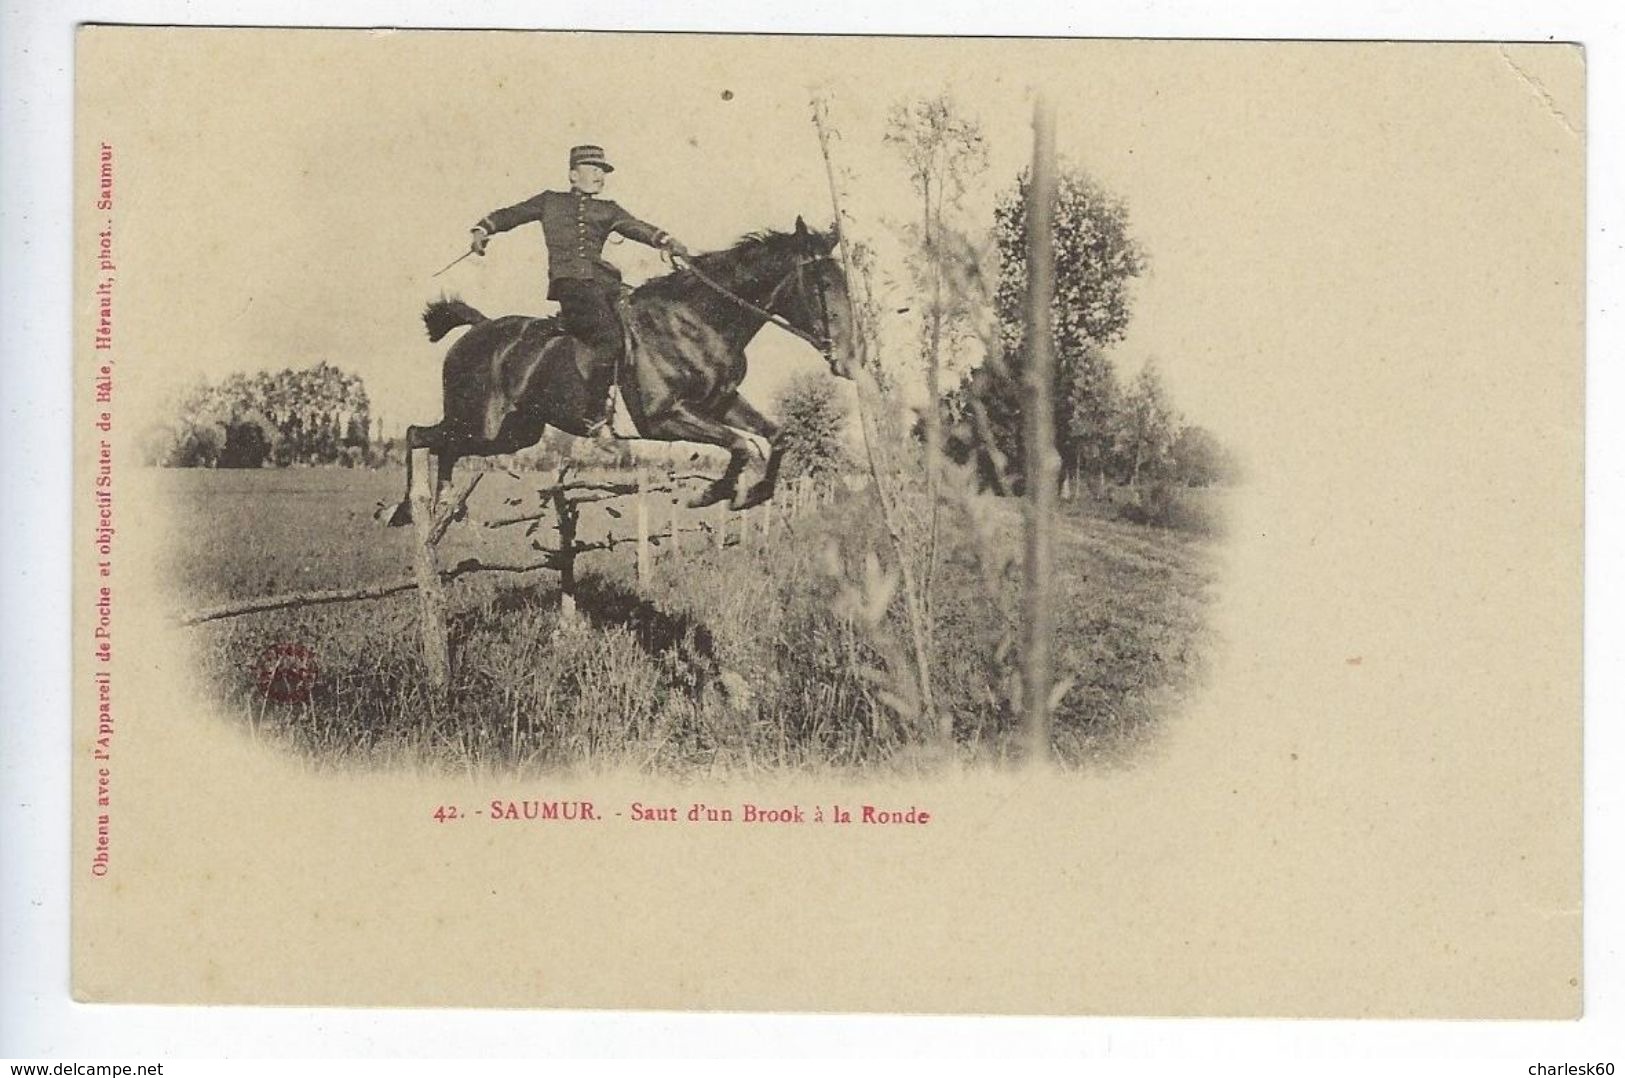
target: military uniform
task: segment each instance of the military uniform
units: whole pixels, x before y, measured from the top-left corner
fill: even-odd
[[[592,374],[588,388],[593,400],[604,400],[625,345],[616,306],[621,285],[621,272],[601,256],[608,235],[614,232],[655,248],[672,244],[672,237],[662,230],[627,213],[619,204],[576,189],[568,192],[546,191],[515,205],[492,211],[476,227],[490,236],[532,222],[541,222],[548,255],[549,298],[559,302],[563,328],[593,352]],[[599,147],[583,146],[571,150],[571,168],[587,163],[612,172]]]

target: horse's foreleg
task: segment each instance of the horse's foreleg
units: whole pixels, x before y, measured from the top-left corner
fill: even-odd
[[[736,493],[738,477],[749,462],[752,451],[750,442],[743,434],[715,418],[698,413],[689,404],[680,404],[649,423],[649,437],[666,441],[689,441],[720,446],[729,451],[730,459],[724,473],[701,493],[687,503],[690,508],[700,508],[733,498]]]
[[[744,430],[765,440],[769,446],[763,478],[742,492],[733,495],[732,508],[738,510],[749,509],[770,499],[773,495],[783,454],[779,427],[737,393],[721,417],[731,427]]]

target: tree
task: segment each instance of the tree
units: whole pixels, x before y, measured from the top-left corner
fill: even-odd
[[[845,436],[849,412],[835,383],[820,372],[807,372],[794,377],[780,392],[776,404],[782,430],[782,443],[786,452],[781,473],[789,477],[802,476],[813,477],[836,474],[847,467]]]
[[[1100,417],[1109,405],[1111,379],[1108,347],[1124,337],[1131,315],[1131,281],[1145,270],[1145,254],[1130,233],[1126,204],[1075,167],[1060,172],[1055,209],[1055,290],[1052,304],[1053,342],[1057,371],[1055,430],[1064,473],[1076,470],[1083,454],[1097,453],[1100,435]],[[1026,342],[1025,322],[1028,173],[1022,172],[1013,188],[1002,193],[995,208],[995,239],[999,255],[999,271],[993,299],[999,337],[997,350],[957,388],[949,412],[974,419],[986,429],[977,430],[962,421],[950,443],[950,452],[964,460],[974,452],[985,469],[995,457],[1003,457],[1011,489],[1021,490],[1024,465],[1020,441],[1021,379]]]
[[[1130,280],[1143,272],[1146,256],[1129,232],[1126,203],[1107,192],[1090,177],[1076,169],[1063,170],[1058,179],[1055,221],[1056,286],[1052,313],[1057,357],[1073,359],[1089,341],[1104,347],[1123,338],[1130,318]],[[995,210],[995,230],[1000,256],[1000,274],[994,300],[1007,354],[1019,355],[1025,332],[1023,309],[1027,289],[1026,272],[1028,174],[1024,170],[1013,189],[1004,192]]]
[[[1233,483],[1239,480],[1239,469],[1232,455],[1211,431],[1197,425],[1187,425],[1181,429],[1172,446],[1173,471],[1177,481],[1190,486],[1207,486]]]
[[[942,439],[940,416],[940,376],[945,342],[952,348],[965,334],[969,313],[964,295],[943,288],[948,269],[944,263],[955,255],[954,245],[945,241],[949,214],[959,210],[967,185],[987,168],[988,152],[978,123],[965,115],[946,92],[936,96],[893,105],[884,140],[899,151],[920,204],[920,221],[901,230],[914,252],[910,267],[915,286],[929,298],[921,322],[921,351],[925,366],[929,406],[925,418],[928,484],[934,501]]]
[[[1144,473],[1159,479],[1171,470],[1173,448],[1178,421],[1170,406],[1157,364],[1153,359],[1146,363],[1124,396],[1118,435],[1119,446],[1127,467],[1129,485],[1135,488]]]
[[[1082,349],[1071,371],[1064,402],[1066,412],[1062,459],[1063,469],[1076,488],[1086,474],[1096,482],[1096,497],[1104,497],[1107,473],[1116,447],[1123,393],[1115,369],[1103,349],[1089,341]]]
[[[948,212],[959,210],[967,184],[987,168],[988,153],[978,123],[963,114],[948,94],[893,105],[884,140],[899,150],[920,203],[920,224],[902,229],[915,254],[909,263],[917,290],[929,298],[921,323],[921,351],[926,374],[927,405],[924,416],[926,488],[928,515],[924,576],[920,587],[926,644],[930,647],[935,631],[934,580],[937,566],[941,500],[940,489],[943,446],[941,374],[945,342],[951,350],[966,336],[971,315],[964,292],[943,287],[950,270],[945,264],[955,256],[955,245],[945,242]]]
[[[260,468],[271,458],[278,435],[276,429],[262,413],[255,410],[233,417],[225,426],[225,441],[214,466],[221,468]]]
[[[211,424],[195,424],[182,421],[168,463],[177,467],[215,467],[224,445],[224,433],[218,426]]]

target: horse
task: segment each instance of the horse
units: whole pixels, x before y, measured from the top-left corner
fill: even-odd
[[[793,232],[763,231],[747,235],[727,249],[693,256],[673,271],[631,290],[620,306],[629,344],[615,380],[641,437],[654,440],[702,442],[729,450],[725,472],[687,503],[695,509],[728,500],[732,509],[744,510],[772,498],[783,452],[779,428],[737,392],[747,370],[745,347],[770,320],[819,348],[834,376],[853,378],[853,357],[846,277],[835,257],[836,233],[811,230],[799,216]],[[547,426],[584,436],[602,403],[588,399],[584,346],[565,334],[558,318],[510,315],[490,319],[457,298],[443,298],[430,303],[422,316],[430,340],[437,342],[459,327],[470,327],[448,350],[443,363],[443,419],[433,426],[408,427],[407,494],[388,521],[393,527],[411,522],[411,449],[430,448],[437,460],[435,499],[449,484],[458,458],[511,453],[537,444]],[[749,434],[765,440],[769,446],[763,478],[741,490],[739,480],[754,454]]]

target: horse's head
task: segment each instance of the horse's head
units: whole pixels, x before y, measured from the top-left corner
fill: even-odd
[[[834,229],[824,233],[809,229],[803,218],[797,217],[795,233],[795,268],[775,297],[772,311],[804,331],[819,347],[834,374],[847,379],[854,376],[856,364],[855,337],[851,319],[852,309],[848,296],[846,277],[837,252],[838,236]]]
[[[850,378],[856,373],[855,337],[845,274],[836,251],[837,233],[813,231],[798,217],[794,232],[766,231],[745,236],[729,248],[689,258],[680,272],[644,284],[636,293],[651,300],[691,302],[697,291],[720,295],[723,317],[736,329],[746,330],[746,341],[769,320],[820,349],[834,374]],[[755,320],[739,315],[740,308],[757,316]]]

